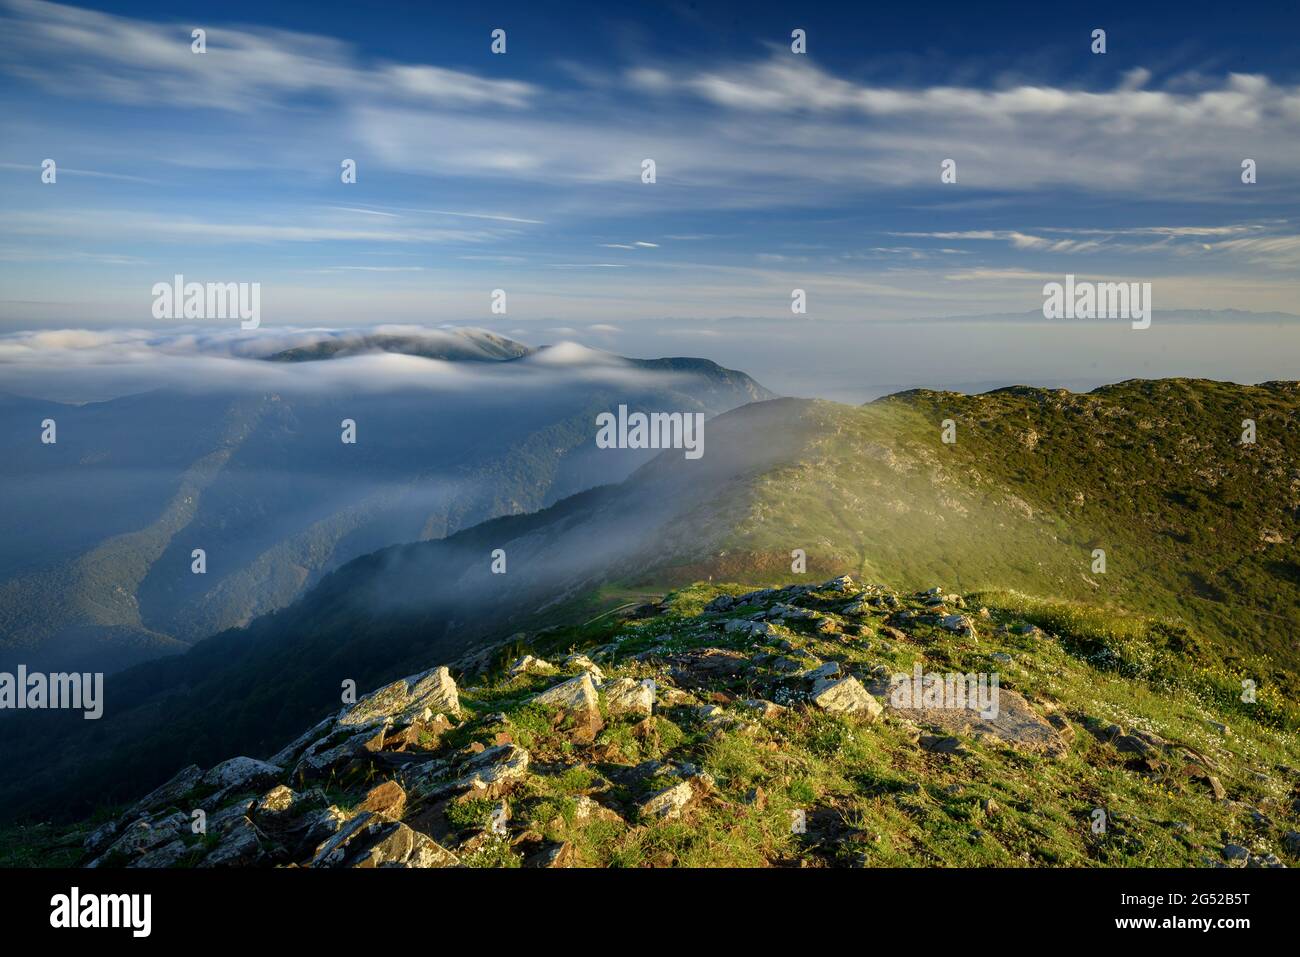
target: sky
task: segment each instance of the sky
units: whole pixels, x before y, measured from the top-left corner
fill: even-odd
[[[633,355],[701,354],[744,369],[780,391],[860,398],[889,387],[1041,380],[1043,384],[1101,382],[1133,374],[1204,374],[1243,381],[1295,376],[1296,325],[1238,318],[1213,335],[1194,322],[1138,333],[1015,322],[1041,309],[1043,283],[1064,278],[1151,283],[1157,315],[1189,309],[1300,313],[1300,9],[1293,4],[1050,4],[877,5],[784,3],[508,4],[131,3],[70,5],[0,0],[0,330],[169,326],[151,316],[152,286],[179,273],[192,282],[260,282],[264,327],[450,323],[486,327],[534,343],[569,338]],[[994,315],[1000,319],[929,326],[919,321]],[[507,291],[507,315],[490,313],[492,290]],[[806,291],[807,314],[791,313],[792,290]],[[206,30],[206,54],[191,51],[193,29]],[[55,159],[57,182],[42,183],[41,162]],[[806,54],[791,51],[792,30],[806,31]],[[1256,161],[1257,182],[1240,181],[1245,158]],[[505,30],[506,53],[492,53],[492,30]],[[356,183],[341,182],[343,160],[356,161]],[[1106,53],[1091,52],[1095,28],[1106,30]],[[642,182],[643,159],[655,160],[655,183]],[[941,163],[952,159],[957,181],[941,182]]]

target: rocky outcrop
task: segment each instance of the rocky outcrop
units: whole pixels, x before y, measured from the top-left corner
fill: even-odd
[[[493,673],[487,667],[462,690],[444,666],[386,684],[318,723],[266,761],[241,755],[208,768],[186,767],[114,820],[90,830],[84,844],[85,866],[395,868],[519,865],[552,869],[633,860],[660,866],[679,862],[674,846],[696,834],[764,837],[745,854],[784,864],[791,853],[809,853],[825,864],[868,853],[878,840],[853,832],[880,804],[897,803],[878,820],[910,819],[933,807],[949,821],[976,820],[973,844],[1010,817],[1037,814],[1027,794],[989,794],[988,779],[1033,772],[1072,750],[1119,773],[1186,790],[1239,822],[1197,853],[1215,866],[1284,867],[1281,855],[1300,855],[1300,802],[1247,804],[1224,766],[1226,751],[1203,751],[1145,727],[1128,727],[1059,705],[1027,683],[1025,662],[1055,637],[988,607],[967,617],[965,599],[937,588],[907,596],[845,577],[826,582],[711,596],[702,613],[680,614],[671,601],[650,618],[632,616],[614,628],[606,644],[579,653],[553,643]],[[945,659],[1000,670],[1021,689],[999,686],[994,700],[949,701],[957,683],[981,676],[921,663]],[[1102,847],[1083,823],[1075,855]],[[941,791],[932,782],[911,780],[919,768],[948,778]],[[1123,814],[1107,817],[1116,842],[1127,840]],[[1249,777],[1259,789],[1275,788],[1272,775],[1255,769]],[[791,813],[796,843],[770,820]],[[1032,827],[1008,823],[1018,848]],[[978,762],[1009,755],[992,776]],[[1204,718],[1199,723],[1220,742],[1226,733]],[[1194,831],[1178,828],[1179,840],[1192,846]],[[1092,803],[1055,816],[1091,814]],[[915,670],[897,674],[900,659]],[[830,785],[807,783],[819,773]]]

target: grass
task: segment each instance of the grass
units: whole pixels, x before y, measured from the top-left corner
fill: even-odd
[[[518,867],[535,842],[566,845],[574,864],[614,867],[915,866],[999,867],[1038,866],[1186,867],[1217,862],[1229,840],[1300,866],[1281,838],[1298,825],[1294,798],[1300,713],[1264,686],[1253,704],[1241,700],[1237,666],[1248,658],[1222,656],[1213,643],[1184,626],[1111,608],[1008,590],[970,592],[963,601],[979,626],[976,638],[949,633],[926,618],[892,619],[905,633],[886,638],[886,612],[845,613],[846,596],[820,590],[794,599],[836,625],[828,634],[811,621],[789,620],[761,639],[721,629],[736,610],[717,615],[704,609],[719,594],[744,594],[749,585],[695,582],[667,596],[665,613],[641,621],[612,617],[571,630],[552,630],[528,651],[541,657],[576,648],[598,653],[607,677],[659,675],[660,705],[655,717],[609,716],[593,744],[577,744],[550,710],[528,703],[531,696],[565,675],[509,677],[501,667],[462,689],[463,719],[438,744],[440,755],[476,742],[488,746],[503,732],[531,754],[530,772],[506,798],[511,813],[508,838],[486,827],[496,800],[474,799],[449,804],[443,814],[457,841],[473,838],[460,855],[467,867]],[[1029,753],[991,738],[962,738],[962,754],[939,754],[920,747],[916,730],[892,718],[871,723],[807,706],[790,678],[790,706],[769,718],[726,704],[736,724],[712,726],[690,705],[667,705],[663,677],[641,652],[658,658],[702,647],[726,647],[749,654],[754,668],[716,686],[725,699],[777,692],[783,685],[767,665],[777,654],[838,662],[850,674],[909,671],[918,661],[926,670],[998,670],[1002,688],[1017,691],[1040,713],[1056,715],[1072,734],[1060,754]],[[1209,759],[1232,800],[1216,802],[1206,782],[1185,777],[1175,761],[1151,773],[1087,729],[1089,722],[1156,734]],[[51,829],[0,832],[0,864],[24,866],[71,861],[88,825],[63,832]],[[642,819],[634,809],[646,796],[698,773],[712,782],[678,820]],[[335,781],[329,797],[341,807],[356,806],[368,786]],[[658,774],[628,778],[644,762],[660,762]],[[924,611],[919,601],[901,596],[912,610]],[[1104,814],[1105,830],[1093,828],[1098,811]]]

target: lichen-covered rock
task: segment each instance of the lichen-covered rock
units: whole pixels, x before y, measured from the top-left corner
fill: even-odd
[[[472,791],[481,797],[493,798],[501,796],[526,775],[531,758],[527,751],[513,744],[505,744],[488,748],[471,756],[452,769],[448,769],[444,762],[432,762],[427,766],[420,766],[412,771],[408,778],[410,789],[424,797],[435,798]]]
[[[883,711],[883,706],[862,685],[856,678],[852,676],[836,680],[823,678],[815,683],[812,692],[812,700],[819,708],[834,713],[849,713],[862,716],[874,721]]]
[[[571,670],[578,669],[591,676],[594,683],[598,685],[604,681],[604,673],[600,667],[585,654],[577,653],[567,657],[564,662],[565,668]]]
[[[257,801],[255,807],[256,813],[275,816],[283,814],[291,808],[297,798],[296,793],[286,785],[278,785]]]
[[[653,794],[638,805],[639,814],[644,818],[663,820],[677,819],[695,796],[691,781],[686,780]]]
[[[612,715],[623,715],[627,714],[649,716],[654,709],[656,686],[653,679],[636,680],[632,678],[620,678],[605,685],[604,690],[608,712]]]
[[[193,853],[193,849],[180,838],[176,838],[155,848],[143,854],[126,866],[137,869],[158,869],[178,866]]]
[[[534,703],[566,711],[593,711],[598,709],[598,696],[590,674],[585,672],[577,677],[560,683],[537,695],[532,699]]]
[[[457,857],[426,835],[398,822],[386,821],[368,812],[360,812],[320,847],[310,864],[315,867],[351,867],[364,868],[387,867],[422,868],[457,866]]]
[[[398,680],[364,697],[338,718],[338,727],[358,727],[385,721],[395,726],[403,726],[421,718],[429,718],[440,712],[458,713],[460,709],[458,690],[448,668],[442,666]]]
[[[101,855],[86,866],[95,868],[114,863],[130,863],[148,851],[179,838],[188,832],[189,816],[183,812],[178,811],[170,815],[157,819],[141,818],[122,828],[118,836]]]
[[[508,673],[511,678],[526,674],[551,675],[558,673],[558,667],[542,659],[529,655],[524,655],[511,666]]]
[[[250,867],[257,866],[267,861],[268,856],[264,846],[269,842],[248,817],[242,817],[225,829],[217,845],[200,861],[199,866],[206,868],[231,867]]]
[[[370,790],[363,801],[358,807],[359,810],[373,812],[378,816],[393,820],[400,819],[406,806],[407,798],[406,792],[398,782],[391,780],[378,785]]]
[[[454,867],[460,864],[455,854],[438,844],[427,835],[414,830],[402,823],[388,822],[370,825],[365,840],[352,842],[345,858],[346,866],[361,868],[431,868]]]
[[[254,789],[277,780],[283,772],[279,766],[270,763],[247,757],[235,757],[220,763],[203,775],[201,782],[205,786],[229,792]]]

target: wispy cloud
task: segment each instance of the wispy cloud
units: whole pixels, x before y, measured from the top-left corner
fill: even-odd
[[[388,63],[361,64],[347,44],[327,37],[275,29],[214,27],[207,30],[207,54],[192,53],[190,43],[191,23],[154,23],[38,0],[3,0],[4,17],[0,17],[0,53],[9,71],[58,92],[131,103],[167,103],[248,113],[271,104],[311,95],[350,99],[376,97],[455,107],[494,106],[516,108],[526,105],[537,92],[529,83],[485,78],[431,65]]]

